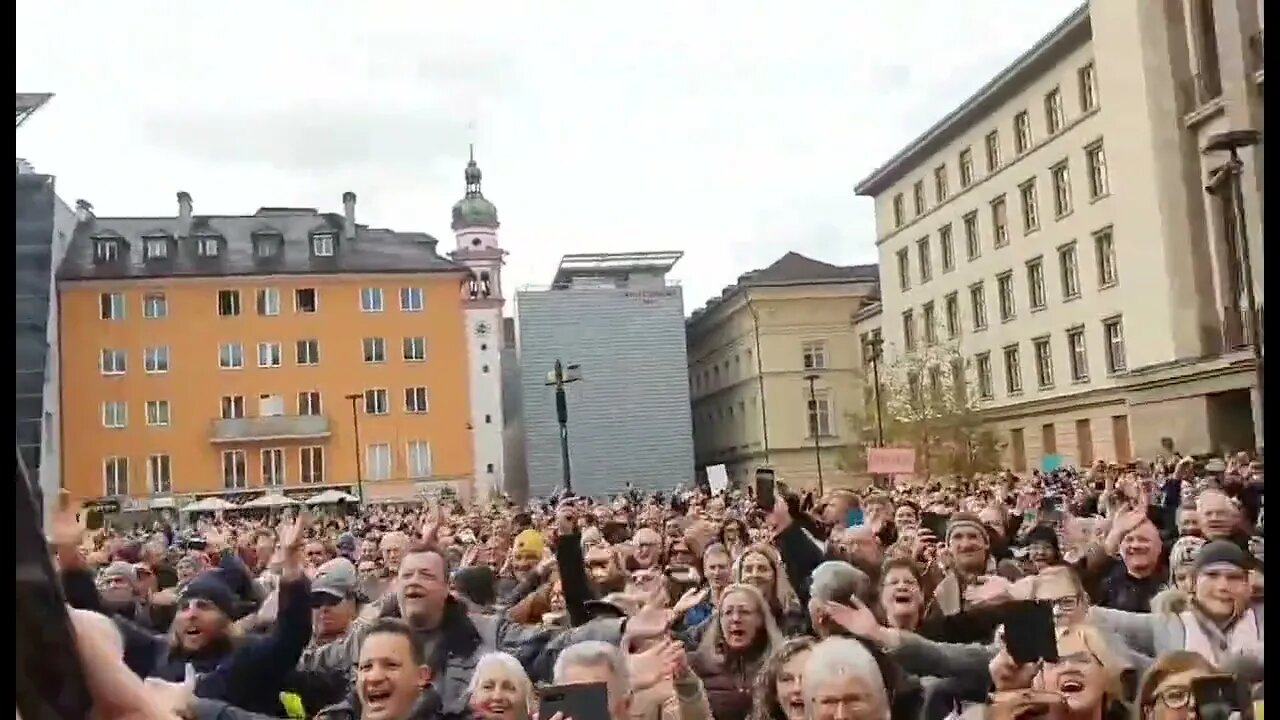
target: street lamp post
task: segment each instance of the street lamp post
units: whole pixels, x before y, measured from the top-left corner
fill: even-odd
[[[555,387],[555,398],[557,419],[559,427],[560,446],[564,487],[567,492],[572,492],[571,479],[571,472],[568,441],[568,414],[566,394],[564,389],[566,384],[581,380],[580,366],[576,364],[563,365],[559,358],[554,362],[554,368],[547,376],[546,386]]]
[[[820,376],[816,374],[809,374],[803,377],[809,383],[810,395],[811,430],[813,435],[815,458],[817,464],[818,484],[818,493],[820,498],[825,495],[820,447],[820,427],[815,385]]]
[[[1261,142],[1261,133],[1253,128],[1216,133],[1210,137],[1204,149],[1204,153],[1228,152],[1229,156],[1225,169],[1229,176],[1230,191],[1234,207],[1233,222],[1246,296],[1246,312],[1248,324],[1248,338],[1254,361],[1256,399],[1254,403],[1255,435],[1255,448],[1260,458],[1264,447],[1261,405],[1263,397],[1263,356],[1261,344],[1261,331],[1252,270],[1243,193],[1243,164],[1238,152],[1240,148],[1255,146]]]
[[[355,448],[354,447],[357,487],[357,495],[360,502],[364,502],[363,485],[363,471],[361,455],[358,402],[364,398],[362,393],[353,393],[345,396],[351,403],[354,438]]]
[[[877,447],[884,447],[884,438],[883,415],[881,392],[881,385],[879,377],[879,362],[881,358],[883,340],[877,331],[871,335],[864,344],[863,351],[870,356],[873,373],[873,394],[875,405],[877,429]]]

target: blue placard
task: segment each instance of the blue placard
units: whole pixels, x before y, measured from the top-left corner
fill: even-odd
[[[1062,467],[1063,465],[1063,459],[1062,455],[1054,453],[1056,454],[1045,455],[1042,461],[1042,468],[1043,472],[1052,472]]]

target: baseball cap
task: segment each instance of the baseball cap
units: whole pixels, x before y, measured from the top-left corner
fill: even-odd
[[[359,580],[355,566],[347,558],[337,558],[326,562],[319,567],[313,580],[311,589],[312,593],[323,593],[328,594],[341,600],[355,597],[357,592]]]

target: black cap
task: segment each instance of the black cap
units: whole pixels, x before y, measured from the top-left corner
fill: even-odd
[[[1239,545],[1227,540],[1214,540],[1202,546],[1198,553],[1192,570],[1197,574],[1208,566],[1216,564],[1230,564],[1247,571],[1254,567],[1254,560]]]

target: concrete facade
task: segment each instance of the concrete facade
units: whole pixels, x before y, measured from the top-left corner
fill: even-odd
[[[687,319],[689,378],[698,469],[724,463],[731,483],[749,483],[757,467],[769,464],[791,487],[818,487],[819,456],[825,488],[855,485],[861,480],[841,467],[842,452],[851,437],[848,415],[862,399],[861,353],[852,318],[877,295],[876,266],[839,267],[790,253],[768,267],[746,274]],[[806,375],[818,375],[812,399]],[[813,429],[817,425],[817,450]]]
[[[624,492],[628,483],[640,492],[669,491],[676,486],[689,487],[695,475],[687,376],[682,293],[679,285],[665,278],[680,253],[633,253],[613,255],[565,256],[551,288],[518,290],[515,302],[528,496],[544,498],[562,486],[562,467],[554,390],[545,384],[556,360],[580,366],[581,380],[567,385],[568,440],[574,492],[599,497]]]
[[[1254,377],[1247,330],[1241,257],[1224,217],[1235,214],[1229,193],[1207,194],[1205,188],[1226,156],[1201,151],[1213,131],[1262,127],[1261,10],[1256,0],[1176,0],[1161,3],[1097,2],[1084,6],[967,101],[857,185],[858,194],[874,198],[882,284],[885,355],[909,352],[927,339],[920,322],[925,304],[957,308],[954,324],[940,311],[939,341],[957,342],[971,361],[986,356],[992,391],[983,403],[1006,444],[1006,459],[1017,470],[1037,466],[1045,455],[1058,454],[1076,465],[1096,459],[1124,461],[1158,455],[1164,437],[1185,453],[1249,449],[1255,444],[1249,397]],[[1262,151],[1242,151],[1244,211],[1258,303],[1262,306]]]

